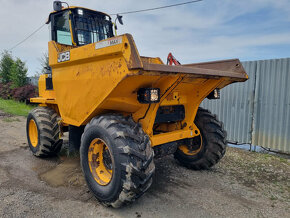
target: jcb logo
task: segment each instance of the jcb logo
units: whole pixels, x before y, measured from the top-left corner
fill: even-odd
[[[69,61],[70,59],[70,53],[68,50],[67,52],[59,53],[58,58],[58,62],[60,62]]]

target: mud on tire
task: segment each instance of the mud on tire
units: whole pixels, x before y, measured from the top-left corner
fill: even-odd
[[[226,138],[226,132],[223,128],[222,122],[218,121],[215,115],[214,115],[209,111],[200,107],[199,108],[194,122],[201,132],[202,144],[199,151],[194,155],[189,155],[185,153],[180,149],[178,148],[174,155],[175,158],[183,165],[189,168],[197,170],[208,169],[218,163],[224,155],[226,151],[226,147],[227,143]]]
[[[60,128],[58,122],[58,115],[53,109],[46,107],[37,107],[30,112],[27,118],[26,130],[27,134],[27,138],[30,149],[35,156],[42,157],[55,156],[60,150],[62,145],[62,141],[59,137],[60,133]],[[36,126],[36,137],[33,143],[31,140],[32,138],[29,126],[33,122]]]
[[[84,175],[89,188],[98,200],[107,206],[119,207],[123,205],[131,202],[138,198],[151,186],[152,180],[152,176],[155,170],[153,159],[154,155],[148,135],[144,133],[140,125],[135,123],[131,118],[113,114],[114,115],[106,115],[95,117],[86,126],[81,141],[80,155],[81,159],[81,164]],[[112,170],[112,176],[110,181],[108,184],[104,185],[99,184],[95,178],[89,164],[88,156],[90,145],[95,139],[101,139],[107,146],[110,153],[113,165]]]

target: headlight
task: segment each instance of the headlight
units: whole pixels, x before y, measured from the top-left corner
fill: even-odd
[[[140,88],[137,93],[137,100],[141,103],[145,104],[152,103],[158,103],[160,100],[160,89],[158,88]]]

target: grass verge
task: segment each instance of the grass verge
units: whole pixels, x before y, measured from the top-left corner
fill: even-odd
[[[4,112],[15,115],[23,116],[27,116],[30,110],[33,109],[33,106],[29,105],[24,104],[26,103],[19,102],[12,100],[5,100],[0,98],[0,110],[2,110]]]

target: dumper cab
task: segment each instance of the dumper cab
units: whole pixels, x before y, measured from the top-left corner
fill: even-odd
[[[113,24],[110,16],[104,13],[80,7],[71,7],[67,8],[59,8],[58,11],[55,11],[50,14],[47,22],[46,23],[50,25],[51,33],[51,40],[63,45],[72,46],[74,47],[81,46],[97,42],[109,38],[114,37],[113,30]]]

